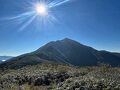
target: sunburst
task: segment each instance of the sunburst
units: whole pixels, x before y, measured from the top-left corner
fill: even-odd
[[[58,21],[55,16],[51,13],[51,9],[61,5],[65,3],[71,1],[69,0],[53,0],[53,1],[49,3],[43,0],[41,1],[36,0],[38,1],[34,2],[36,1],[32,2],[27,2],[29,3],[29,7],[31,7],[30,10],[27,11],[21,14],[17,15],[13,17],[5,18],[8,20],[13,20],[15,23],[15,20],[18,24],[18,21],[23,21],[21,22],[25,24],[19,24],[23,26],[20,26],[20,31],[24,30],[24,29],[34,21],[35,21],[37,26],[38,23],[43,25],[47,25],[48,22],[52,22],[50,23],[57,21]],[[25,8],[27,8],[26,6]]]

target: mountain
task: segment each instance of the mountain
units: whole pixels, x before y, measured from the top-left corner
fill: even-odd
[[[2,63],[2,62],[7,60],[13,57],[11,56],[0,56],[0,63]]]
[[[114,53],[114,55],[118,56],[119,57],[120,57],[120,53]]]
[[[52,42],[51,42],[40,48],[36,51],[33,53],[39,56],[40,55],[42,55],[42,58],[49,60],[54,60],[58,62],[68,63],[69,64],[81,66],[95,65],[99,62],[110,63],[111,65],[115,65],[115,66],[119,65],[120,61],[120,57],[117,55],[113,55],[115,54],[110,52],[104,51],[99,51],[91,47],[87,46],[84,45],[76,41],[66,38],[65,39]]]
[[[54,41],[50,42],[45,45],[41,47],[37,50],[33,52],[26,54],[13,58],[12,59],[1,64],[0,63],[0,68],[19,68],[28,65],[32,65],[40,63],[50,62],[63,63],[72,65],[83,66],[90,66],[97,65],[98,62],[107,63],[108,63],[114,66],[118,66],[120,63],[120,57],[114,53],[109,52],[105,51],[99,51],[91,47],[87,46],[84,45],[76,41],[66,38],[62,40]]]

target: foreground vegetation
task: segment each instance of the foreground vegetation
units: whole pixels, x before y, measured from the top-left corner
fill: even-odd
[[[113,68],[109,65],[102,64],[98,66],[94,67],[75,67],[75,66],[51,64],[45,63],[47,64],[41,64],[32,66],[28,66],[15,70],[8,70],[10,69],[4,70],[0,70],[0,90],[120,90],[120,68]]]

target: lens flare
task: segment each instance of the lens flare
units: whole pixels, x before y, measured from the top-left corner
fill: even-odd
[[[11,17],[5,17],[4,19],[4,17],[0,19],[0,21],[4,21],[4,23],[6,19],[6,23],[9,21],[13,23],[11,24],[15,23],[15,25],[20,25],[19,28],[20,26],[19,30],[21,31],[23,30],[34,22],[34,24],[39,26],[38,30],[43,24],[43,27],[50,26],[47,24],[54,24],[54,22],[58,22],[60,20],[57,20],[55,16],[54,11],[50,11],[54,9],[51,9],[62,5],[72,0],[52,0],[51,2],[48,0],[50,2],[47,2],[47,0],[35,0],[33,1],[28,1],[24,4],[29,6],[26,7],[28,11],[22,13],[18,15]],[[23,9],[23,6],[22,7]]]
[[[35,6],[36,12],[38,15],[44,16],[48,15],[48,10],[47,5],[43,4],[39,4],[41,3],[38,4]]]

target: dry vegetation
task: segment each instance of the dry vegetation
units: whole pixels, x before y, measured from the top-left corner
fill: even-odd
[[[100,66],[94,67],[78,67],[65,65],[49,64],[38,64],[40,65],[28,66],[15,70],[1,70],[0,73],[0,90],[120,90],[120,68],[113,68],[109,65],[101,64]]]

